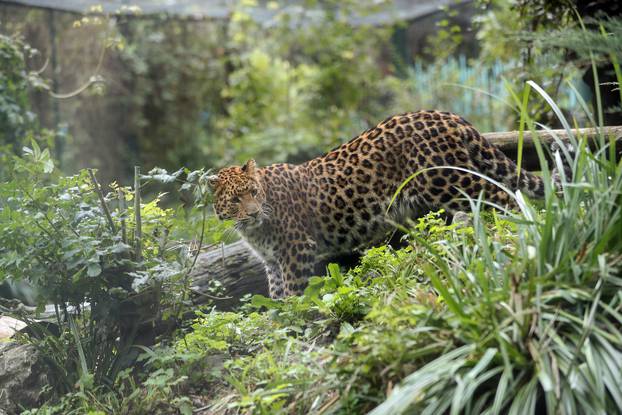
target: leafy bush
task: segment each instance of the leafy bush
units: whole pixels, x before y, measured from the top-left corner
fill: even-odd
[[[566,115],[571,114],[581,123],[591,122],[581,110],[580,105],[569,92],[579,90],[585,99],[593,104],[592,113],[605,120],[605,125],[619,125],[621,121],[620,115],[621,97],[615,86],[619,73],[619,62],[622,57],[618,48],[621,29],[619,14],[614,3],[582,3],[560,1],[524,0],[515,2],[492,0],[481,1],[487,10],[477,17],[475,24],[480,42],[481,52],[477,59],[486,64],[501,61],[509,66],[504,74],[505,82],[512,83],[513,89],[521,89],[522,84],[529,80],[535,81],[553,98]],[[560,127],[558,118],[540,95],[531,95],[528,107],[530,113],[537,121],[550,126]]]
[[[622,407],[621,395],[615,373],[619,373],[622,354],[622,334],[619,329],[620,285],[618,262],[622,248],[618,230],[622,222],[619,205],[622,185],[622,165],[604,151],[593,154],[587,149],[585,138],[578,137],[572,141],[580,150],[576,158],[571,160],[573,177],[563,178],[563,194],[560,198],[549,186],[546,193],[546,210],[541,213],[517,194],[520,212],[515,219],[517,234],[511,249],[489,242],[490,236],[480,221],[475,221],[476,244],[465,249],[450,243],[450,260],[436,260],[425,270],[446,303],[453,329],[452,337],[460,340],[455,349],[429,362],[404,379],[400,387],[373,414],[399,413],[409,408],[427,412],[497,413],[502,410],[511,413],[534,412],[539,408],[546,408],[547,413],[577,413],[618,412]],[[556,113],[562,113],[546,95]],[[602,149],[606,150],[605,140],[600,136]],[[476,215],[480,207],[474,206]]]
[[[371,9],[382,7],[384,2],[372,1],[308,1],[301,5],[326,16],[312,19],[283,2],[269,2],[275,17],[268,22],[258,23],[250,17],[260,7],[256,1],[232,1],[235,10],[229,19],[207,20],[177,19],[164,15],[133,17],[104,15],[95,7],[77,20],[74,15],[56,14],[59,56],[64,68],[57,78],[63,90],[72,90],[94,74],[104,80],[74,99],[61,101],[60,113],[75,136],[71,146],[65,146],[63,169],[74,171],[82,167],[97,167],[106,182],[113,180],[125,183],[132,178],[131,165],[160,166],[170,170],[182,165],[194,168],[218,166],[240,161],[252,154],[261,164],[305,159],[363,130],[386,116],[385,95],[380,81],[382,73],[378,63],[380,53],[388,42],[391,28],[381,29],[367,25],[352,27],[344,15],[364,15]],[[48,23],[48,14],[32,11],[26,28],[44,26]],[[38,107],[51,111],[52,103],[44,102]]]
[[[42,150],[33,140],[31,148],[24,147],[25,156],[12,158],[10,181],[0,183],[0,281],[27,281],[38,289],[39,312],[48,304],[53,304],[53,319],[57,329],[51,331],[27,316],[33,343],[40,349],[58,375],[55,387],[64,392],[72,390],[77,383],[81,390],[100,385],[112,385],[120,371],[134,362],[139,353],[136,344],[152,345],[155,340],[154,322],[179,317],[187,302],[188,273],[194,261],[185,244],[169,238],[174,210],[159,208],[159,196],[145,203],[131,205],[140,194],[139,190],[112,185],[113,192],[105,196],[92,171],[85,170],[74,176],[67,177],[57,176],[48,149]],[[182,174],[168,175],[159,170],[149,175],[137,177],[138,183],[156,178],[162,181],[171,181]],[[200,182],[201,171],[188,175],[194,182],[184,186],[193,187],[201,202],[204,198]],[[223,234],[219,223],[212,234]]]
[[[228,42],[232,70],[221,94],[226,101],[226,111],[216,122],[221,144],[218,162],[239,161],[252,156],[261,164],[277,161],[299,161],[307,159],[366,128],[368,123],[384,118],[384,94],[382,90],[380,69],[377,62],[381,48],[388,40],[390,30],[366,26],[352,27],[344,17],[353,14],[363,14],[382,6],[382,2],[331,1],[325,2],[305,2],[305,6],[314,8],[323,18],[310,18],[299,10],[276,2],[271,2],[275,14],[270,25],[263,25],[253,20],[251,14],[257,5],[255,1],[241,1],[231,19]]]
[[[414,244],[397,252],[387,247],[372,248],[357,267],[345,274],[332,264],[329,268],[329,276],[312,278],[304,296],[279,302],[256,297],[246,307],[246,311],[221,313],[213,310],[199,318],[193,327],[194,331],[178,342],[177,351],[199,353],[208,356],[226,356],[223,368],[224,374],[205,375],[202,380],[205,390],[225,387],[229,390],[222,401],[212,400],[210,410],[220,414],[235,409],[255,413],[306,413],[328,408],[339,413],[361,413],[382,399],[382,383],[395,382],[407,373],[413,362],[449,346],[435,337],[435,329],[429,335],[421,328],[437,321],[444,308],[438,297],[428,288],[428,282],[419,270],[423,264],[434,259],[424,247]],[[472,229],[456,229],[455,225],[447,226],[436,212],[419,220],[414,232],[436,245],[445,245],[450,234],[463,241],[472,241]],[[508,238],[510,226],[500,221],[496,226]],[[438,333],[444,341],[450,332],[445,328]],[[258,308],[269,307],[266,313]]]
[[[220,24],[171,19],[163,15],[147,19],[130,19],[116,26],[115,34],[122,46],[119,50],[110,52],[110,60],[119,59],[124,70],[120,73],[116,66],[105,76],[111,80],[117,80],[131,88],[132,93],[123,98],[120,103],[128,118],[125,123],[129,129],[124,135],[127,150],[118,155],[129,162],[139,160],[142,166],[159,166],[172,169],[181,165],[201,167],[215,163],[219,157],[217,142],[211,140],[218,134],[215,130],[215,122],[226,110],[225,98],[220,95],[226,80],[226,58],[223,54],[223,30]]]

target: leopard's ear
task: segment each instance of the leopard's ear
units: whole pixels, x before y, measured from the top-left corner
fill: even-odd
[[[254,159],[249,159],[246,163],[242,168],[243,172],[250,177],[254,177],[256,172],[256,163]]]

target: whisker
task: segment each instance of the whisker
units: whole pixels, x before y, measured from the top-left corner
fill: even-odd
[[[265,202],[262,206],[262,214],[264,217],[268,217],[274,213],[274,209],[270,204],[266,203]]]

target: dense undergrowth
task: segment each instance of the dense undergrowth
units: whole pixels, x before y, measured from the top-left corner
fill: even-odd
[[[622,260],[621,211],[622,163],[616,163],[605,136],[599,137],[601,151],[590,151],[583,137],[574,137],[575,153],[564,150],[554,158],[557,166],[572,165],[572,178],[560,170],[563,192],[548,184],[545,201],[536,205],[515,194],[518,211],[482,211],[483,201],[474,201],[471,226],[447,225],[437,212],[404,226],[407,247],[397,250],[382,246],[368,251],[357,267],[346,272],[331,264],[325,277],[313,277],[304,295],[277,302],[258,296],[248,299],[237,311],[223,312],[208,308],[201,312],[189,331],[171,343],[144,350],[141,372],[123,371],[113,385],[66,395],[61,402],[28,413],[181,413],[336,414],[459,413],[475,414],[490,413],[616,413],[622,409],[622,280],[619,267]],[[543,170],[546,183],[552,183],[547,169]],[[534,127],[527,116],[524,124]]]

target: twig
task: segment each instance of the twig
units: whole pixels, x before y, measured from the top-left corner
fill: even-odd
[[[117,191],[119,203],[119,208],[121,212],[120,216],[121,226],[122,239],[123,243],[127,244],[127,230],[125,216],[127,208],[126,203],[125,197],[121,188],[118,188]]]
[[[94,73],[84,84],[73,91],[66,93],[59,93],[48,89],[49,95],[56,99],[69,99],[74,97],[80,94],[93,85],[100,83],[102,84],[105,82],[99,73],[101,69],[106,53],[107,48],[106,41],[104,41]],[[108,27],[105,32],[104,39],[107,39],[110,31]],[[46,62],[43,69],[47,66],[47,58]]]
[[[326,412],[333,404],[339,400],[340,396],[337,392],[333,397],[326,402],[318,411],[317,413],[320,414],[322,414]]]
[[[103,193],[99,184],[92,169],[87,170],[95,188],[95,191],[98,196],[110,228],[113,234],[116,234],[116,226],[115,226],[111,215],[105,200]]]
[[[142,259],[142,236],[141,209],[140,179],[140,167],[135,165],[134,190],[134,203],[135,225],[134,240],[135,238],[135,260],[139,263]]]
[[[48,91],[49,95],[56,99],[69,99],[74,97],[80,94],[93,85],[99,83],[103,84],[104,82],[100,76],[92,76],[86,83],[79,87],[75,90],[68,93],[60,94],[52,91]]]
[[[179,304],[179,309],[177,313],[178,319],[181,314],[186,298],[187,292],[191,290],[188,285],[190,275],[195,266],[203,244],[205,234],[206,220],[206,210],[207,212],[205,201],[203,201],[202,220],[201,230],[199,242],[199,245],[194,256],[192,263],[188,270],[186,272],[183,279],[183,289],[181,298]]]

